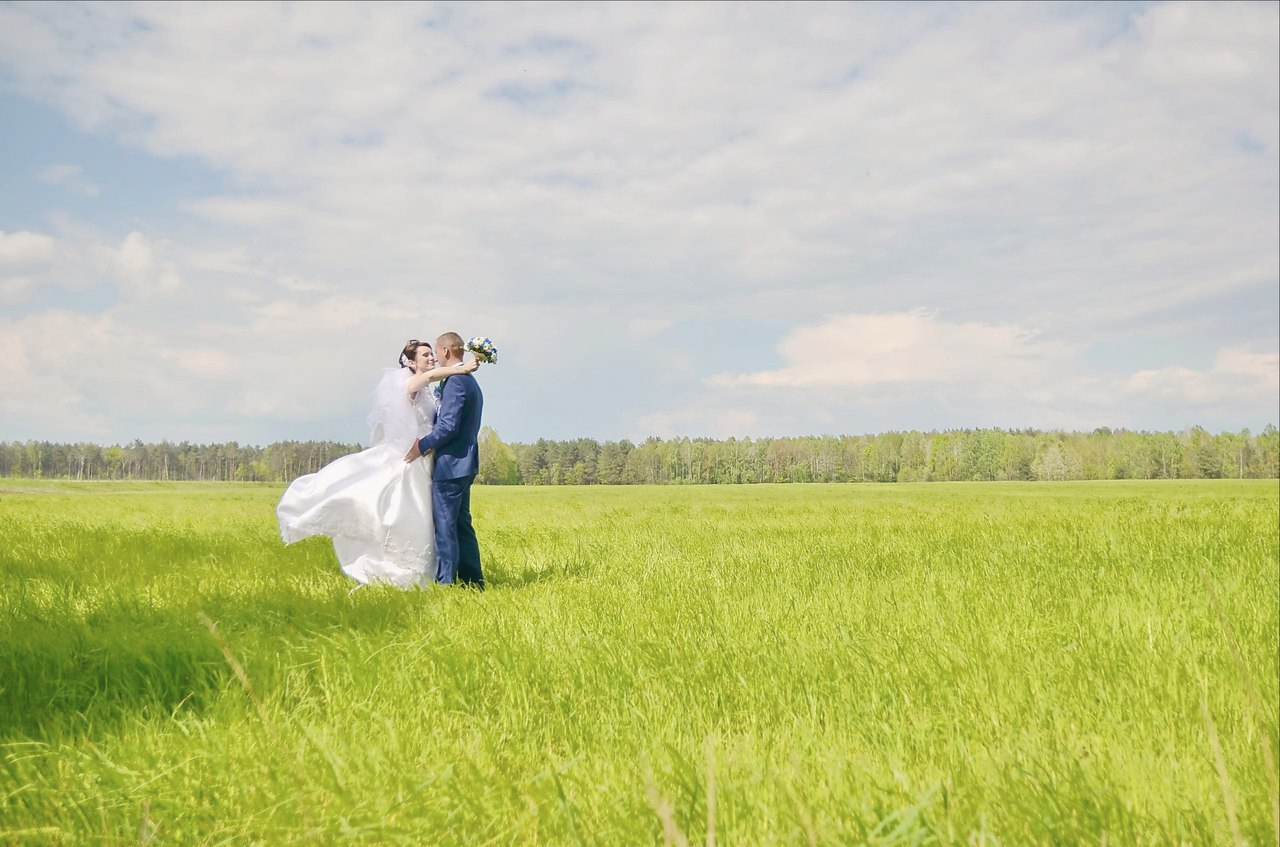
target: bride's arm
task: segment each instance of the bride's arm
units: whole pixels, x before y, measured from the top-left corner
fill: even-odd
[[[429,383],[443,380],[451,376],[472,373],[478,368],[479,364],[474,358],[466,362],[446,367],[439,367],[411,376],[407,383],[406,391],[411,395]]]

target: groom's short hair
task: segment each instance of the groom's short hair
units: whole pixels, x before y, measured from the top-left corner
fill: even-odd
[[[448,347],[461,352],[463,347],[463,340],[460,335],[455,332],[447,332],[442,334],[437,338],[436,345],[437,349]]]

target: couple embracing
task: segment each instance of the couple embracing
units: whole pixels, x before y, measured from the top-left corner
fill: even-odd
[[[457,333],[447,332],[438,337],[435,346],[413,339],[404,346],[396,368],[387,368],[374,392],[370,415],[371,443],[366,450],[337,459],[315,473],[295,479],[276,506],[281,535],[286,544],[318,534],[331,537],[342,571],[362,584],[381,582],[407,588],[436,583],[484,587],[479,548],[470,513],[470,489],[479,469],[478,441],[484,397],[473,374],[481,362],[496,362],[496,350],[487,338],[474,338],[465,344]]]

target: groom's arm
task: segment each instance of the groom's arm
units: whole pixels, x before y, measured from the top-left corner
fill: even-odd
[[[441,409],[431,432],[418,441],[419,448],[423,454],[450,440],[458,430],[466,392],[460,380],[450,380],[445,383],[441,403]]]

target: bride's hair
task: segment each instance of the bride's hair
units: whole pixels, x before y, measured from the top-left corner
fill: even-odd
[[[421,347],[431,348],[431,344],[411,338],[405,345],[399,357],[398,362],[401,368],[409,368],[409,363],[413,361],[416,356],[417,350]]]

